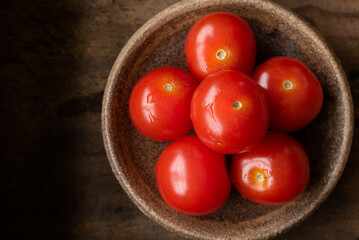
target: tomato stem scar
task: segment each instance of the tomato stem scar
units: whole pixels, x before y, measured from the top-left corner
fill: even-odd
[[[237,100],[233,102],[232,105],[233,109],[238,110],[242,108],[242,103],[239,101]]]
[[[255,177],[257,181],[257,182],[261,183],[264,182],[264,177],[262,173],[257,173],[256,177]]]
[[[294,84],[293,83],[293,82],[289,80],[285,80],[283,83],[283,87],[287,90],[289,90],[293,89]]]
[[[227,52],[225,50],[221,49],[220,49],[216,52],[216,57],[218,60],[222,60],[226,58],[227,54]]]
[[[163,85],[163,89],[168,92],[172,91],[173,87],[170,83],[166,83]]]

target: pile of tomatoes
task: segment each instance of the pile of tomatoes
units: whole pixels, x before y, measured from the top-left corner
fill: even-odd
[[[140,132],[149,138],[160,141],[173,141],[161,154],[156,165],[156,179],[159,192],[168,205],[180,212],[193,215],[202,215],[211,213],[220,208],[229,197],[232,183],[242,197],[260,204],[271,205],[284,204],[294,199],[303,192],[308,183],[310,170],[306,152],[296,140],[283,132],[293,132],[305,127],[319,114],[323,100],[323,92],[320,82],[308,67],[298,59],[287,57],[272,57],[255,68],[256,50],[255,36],[249,25],[241,18],[230,13],[216,12],[205,16],[194,24],[187,35],[185,46],[186,61],[191,74],[177,67],[160,67],[148,73],[139,80],[132,91],[129,103],[130,116],[133,123]],[[193,127],[196,135],[186,135]],[[227,165],[227,158],[231,156],[230,166]]]

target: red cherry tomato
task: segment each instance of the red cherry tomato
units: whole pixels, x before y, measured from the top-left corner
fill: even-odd
[[[286,203],[296,198],[299,194],[303,192],[309,181],[309,175],[310,171],[308,158],[302,146],[293,138],[283,133],[268,132],[262,143],[257,146],[253,151],[233,156],[231,163],[231,176],[232,182],[238,191],[241,193],[242,197],[257,203],[267,205],[278,205]]]
[[[160,67],[148,73],[142,78],[138,82],[132,90],[129,103],[129,110],[131,119],[136,128],[144,135],[152,139],[162,141],[169,141],[185,135],[192,127],[192,123],[190,117],[190,104],[193,93],[199,82],[193,78],[189,73],[181,69],[174,67]]]
[[[161,155],[156,165],[156,178],[158,188],[162,197],[168,205],[180,212],[192,215],[204,215],[213,212],[221,207],[229,197],[231,188],[231,184],[227,169],[227,163],[224,155],[215,152],[209,149],[194,135],[189,135],[175,141],[168,146]]]
[[[269,111],[265,97],[260,88],[250,77],[238,71],[228,70],[210,75],[200,83],[193,96],[191,106],[191,117],[195,131],[202,142],[207,146],[215,151],[227,154],[236,154],[247,151],[252,149],[261,142],[267,131],[269,122]]]
[[[253,74],[253,79],[263,88],[267,98],[270,110],[270,128],[274,130],[289,132],[299,130],[311,122],[319,114],[323,101],[323,93],[321,85],[317,78],[309,68],[304,63],[297,59],[289,57],[275,57],[268,60],[257,67]]]
[[[204,79],[208,74],[217,72],[223,70],[238,70],[250,74],[254,67],[256,55],[256,45],[254,35],[250,27],[244,20],[237,16],[229,13],[217,12],[205,16],[199,20],[193,25],[188,34],[185,45],[185,53],[188,66],[191,72],[197,79]]]

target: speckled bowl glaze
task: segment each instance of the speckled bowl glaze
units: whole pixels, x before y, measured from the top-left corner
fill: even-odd
[[[203,1],[183,1],[168,8],[152,18],[137,31],[123,48],[116,61],[110,74],[103,99],[102,122],[104,141],[110,164],[117,179],[127,194],[142,212],[166,228],[187,237],[205,239],[264,239],[272,237],[299,223],[311,214],[328,196],[336,184],[345,166],[350,149],[353,129],[353,110],[351,96],[345,74],[339,62],[331,50],[315,30],[295,14],[272,2],[257,0],[230,0],[226,1],[212,0]],[[184,53],[184,45],[187,32],[196,20],[205,15],[215,11],[224,11],[233,13],[245,19],[253,29],[257,42],[257,64],[273,56],[282,55],[299,58],[307,64],[321,81],[324,92],[324,104],[319,116],[308,127],[292,135],[305,147],[310,159],[311,169],[311,180],[306,190],[299,198],[285,205],[273,207],[258,205],[244,199],[233,189],[230,197],[223,207],[210,215],[198,217],[184,215],[173,210],[163,201],[156,186],[155,175],[155,164],[160,154],[169,143],[152,141],[139,133],[132,124],[129,116],[128,103],[132,87],[147,72],[161,66],[169,65],[187,69]]]

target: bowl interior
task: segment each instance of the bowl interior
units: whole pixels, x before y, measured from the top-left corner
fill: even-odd
[[[345,165],[351,137],[350,112],[350,100],[344,74],[338,62],[320,38],[300,20],[289,12],[272,3],[257,1],[229,1],[225,3],[218,3],[215,1],[187,2],[175,5],[149,21],[136,33],[122,51],[112,70],[104,98],[103,115],[103,129],[106,148],[112,168],[120,183],[130,197],[144,213],[166,227],[188,236],[211,239],[240,237],[245,238],[259,238],[273,236],[295,224],[310,214],[328,195],[336,183]],[[172,210],[162,199],[156,186],[155,175],[155,164],[159,156],[169,142],[156,142],[145,137],[136,130],[131,122],[128,111],[128,102],[132,88],[139,79],[149,71],[161,66],[176,66],[188,71],[184,53],[185,38],[191,25],[202,16],[215,11],[224,11],[233,13],[245,19],[253,29],[257,42],[257,64],[273,56],[290,56],[298,58],[307,64],[317,76],[322,84],[324,92],[324,104],[319,116],[307,127],[301,131],[293,134],[306,150],[310,160],[311,172],[311,180],[305,192],[294,201],[285,205],[274,207],[262,206],[241,198],[233,188],[230,198],[222,208],[210,215],[199,217],[188,216]]]

